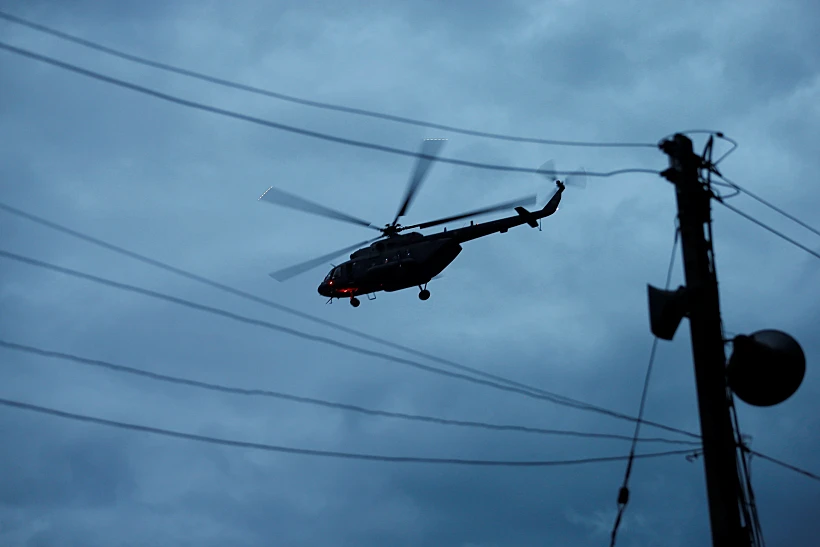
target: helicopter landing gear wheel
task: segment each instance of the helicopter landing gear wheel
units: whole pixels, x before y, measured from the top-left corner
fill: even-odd
[[[350,303],[354,308],[359,306],[360,305],[360,301],[355,297],[351,297],[350,302]]]
[[[426,282],[423,288],[421,285],[419,286],[420,290],[419,297],[420,300],[424,301],[428,300],[430,296],[430,292],[428,291],[426,287]]]

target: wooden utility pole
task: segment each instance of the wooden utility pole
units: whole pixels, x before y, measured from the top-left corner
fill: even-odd
[[[740,510],[741,497],[734,430],[732,425],[725,369],[726,359],[721,322],[718,290],[711,237],[711,191],[700,181],[699,172],[703,165],[701,157],[694,153],[692,141],[684,135],[677,134],[671,139],[663,141],[660,145],[661,150],[669,156],[670,166],[662,175],[675,185],[685,278],[685,298],[690,327],[703,449],[703,455],[713,547],[749,547],[750,536],[741,523]]]

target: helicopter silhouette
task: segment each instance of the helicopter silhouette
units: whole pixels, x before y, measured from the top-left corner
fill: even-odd
[[[536,204],[537,196],[533,195],[460,214],[404,227],[397,222],[408,211],[419,188],[428,173],[432,163],[446,141],[445,139],[424,139],[419,154],[429,157],[419,157],[407,186],[404,197],[392,222],[382,227],[272,187],[259,197],[260,200],[376,230],[382,233],[375,238],[355,244],[322,256],[269,274],[273,278],[281,282],[313,269],[351,251],[350,259],[332,268],[318,287],[318,293],[331,303],[333,299],[349,298],[352,307],[360,306],[358,296],[365,295],[373,301],[379,291],[393,292],[413,287],[419,287],[419,298],[424,301],[431,297],[426,285],[452,263],[462,250],[461,244],[496,233],[505,233],[511,228],[525,224],[540,229],[540,220],[557,212],[566,183],[554,178],[557,190],[542,208],[530,211],[524,207]],[[517,215],[477,224],[472,221],[469,226],[426,235],[417,231],[447,223],[511,208],[516,211]],[[544,175],[552,171],[552,161],[548,161],[539,169]],[[585,178],[583,174],[574,179],[579,186],[585,186]]]

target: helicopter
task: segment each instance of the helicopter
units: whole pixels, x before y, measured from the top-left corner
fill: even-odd
[[[420,300],[425,301],[431,296],[427,284],[442,273],[461,252],[463,243],[496,233],[505,233],[511,228],[526,224],[533,228],[540,228],[540,220],[556,212],[567,183],[553,178],[558,189],[543,207],[530,211],[525,207],[536,205],[537,196],[533,195],[460,214],[403,227],[398,222],[408,211],[417,192],[446,139],[425,139],[399,208],[392,222],[381,227],[361,219],[307,200],[272,186],[257,199],[379,231],[380,235],[308,261],[268,274],[273,278],[281,282],[329,262],[340,255],[353,251],[348,260],[332,268],[318,287],[318,293],[331,303],[335,299],[348,298],[353,308],[360,305],[359,295],[367,295],[369,300],[375,300],[378,291],[393,292],[418,286]],[[472,220],[468,226],[426,235],[416,231],[464,219],[514,208],[516,215],[477,224]],[[551,159],[538,170],[544,174],[553,171]],[[573,178],[579,186],[585,186],[585,178],[582,171],[580,177]]]

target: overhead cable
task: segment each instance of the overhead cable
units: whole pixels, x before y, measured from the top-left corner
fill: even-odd
[[[655,148],[655,143],[606,142],[587,142],[524,137],[467,129],[357,108],[337,105],[311,100],[268,90],[208,75],[191,70],[152,60],[95,42],[37,23],[0,11],[0,18],[100,52],[146,66],[186,76],[219,85],[306,106],[364,116],[467,135],[507,141],[554,145],[584,147]]]
[[[803,475],[814,480],[820,481],[820,475],[818,475],[796,466],[763,454],[759,452],[747,448],[746,451],[760,458]]]
[[[154,259],[46,219],[0,202],[0,209],[9,213],[84,241],[159,268],[217,289],[278,310],[357,337],[422,357],[474,375],[538,393],[555,401],[563,401],[569,406],[582,406],[592,409],[601,408],[596,406],[493,374],[378,337],[327,320],[235,288],[191,272]]]
[[[450,464],[455,465],[509,467],[534,467],[563,466],[624,460],[625,456],[615,456],[579,459],[535,461],[477,460],[466,459],[389,456],[308,449],[233,440],[169,430],[78,414],[32,404],[0,398],[0,405],[63,418],[78,421],[93,423],[106,426],[219,445],[307,456],[316,456],[329,458],[404,463]],[[666,456],[691,454],[693,449],[641,454],[638,458],[649,458]]]
[[[112,77],[21,48],[0,41],[0,49],[61,68],[69,71],[183,106],[205,111],[271,128],[346,145],[369,149],[402,156],[421,158],[473,168],[497,171],[527,173],[545,175],[544,171],[537,168],[510,166],[484,163],[429,155],[383,145],[350,139],[288,125],[207,105],[168,94]],[[605,172],[571,171],[553,171],[553,175],[583,175],[605,178],[621,174],[640,173],[659,175],[657,170],[637,168],[629,168]]]
[[[624,477],[617,500],[618,510],[611,534],[610,547],[615,547],[618,531],[629,500],[629,491],[628,487],[634,460],[640,429],[641,421],[643,417],[647,398],[652,369],[655,361],[659,338],[654,335],[640,401],[638,417],[635,428]],[[676,226],[673,245],[668,267],[665,286],[665,290],[669,289],[681,230]]]
[[[725,176],[721,176],[722,179],[728,184],[737,190],[737,191],[747,195],[767,207],[798,224],[816,235],[820,236],[820,230],[810,225],[784,210],[736,183],[726,178]]]
[[[442,425],[457,426],[499,431],[511,431],[549,435],[622,440],[632,440],[630,436],[613,434],[551,429],[514,425],[504,425],[473,421],[457,420],[428,416],[371,409],[360,406],[329,401],[262,389],[246,389],[199,381],[152,372],[114,363],[7,341],[0,339],[0,347],[16,351],[77,363],[148,378],[158,381],[174,384],[185,385],[229,394],[249,396],[260,396],[337,409],[356,412],[369,415],[432,423]],[[659,438],[640,438],[639,442],[653,442],[684,445],[700,446],[700,442]]]
[[[759,220],[724,201],[718,201],[721,205],[752,222],[772,233],[787,242],[799,248],[817,258],[820,258],[820,253],[802,244],[771,227]]]
[[[509,392],[519,393],[532,398],[550,401],[557,404],[608,415],[621,419],[634,422],[636,418],[603,408],[573,404],[558,398],[460,373],[452,372],[381,352],[370,350],[321,336],[314,335],[266,321],[248,317],[214,307],[201,304],[155,291],[111,280],[6,251],[0,249],[0,257],[61,273],[118,289],[140,294],[200,311],[228,318],[246,324],[250,324],[312,341],[319,342],[364,355],[380,358],[437,374],[463,380]],[[700,439],[695,433],[653,422],[643,421],[648,425]]]
[[[765,540],[755,498],[750,469],[750,463],[751,455],[746,453],[744,449],[745,445],[744,438],[746,437],[741,430],[736,406],[732,397],[728,397],[733,426],[733,432],[736,436],[735,440],[736,450],[736,459],[738,470],[737,484],[738,504],[745,523],[744,527],[749,536],[752,547],[765,547]]]

